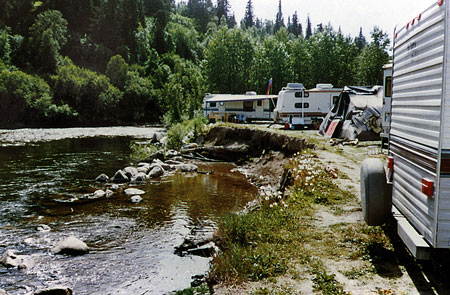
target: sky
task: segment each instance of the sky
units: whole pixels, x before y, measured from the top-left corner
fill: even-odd
[[[292,16],[296,10],[300,21],[305,29],[308,14],[314,27],[321,22],[324,25],[330,23],[336,31],[340,28],[344,34],[354,37],[358,35],[361,27],[367,40],[370,40],[370,33],[375,25],[381,28],[391,39],[396,25],[400,24],[404,25],[430,6],[437,3],[437,0],[281,0],[283,17],[286,25],[287,24],[288,16]],[[252,0],[255,16],[262,19],[267,19],[274,20],[278,9],[279,0]],[[228,0],[232,10],[235,14],[238,24],[243,17],[248,0]]]

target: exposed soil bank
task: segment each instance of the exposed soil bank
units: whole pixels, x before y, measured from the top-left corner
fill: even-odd
[[[208,133],[206,137],[206,143],[200,152],[204,155],[211,158],[227,161],[236,162],[252,158],[259,157],[269,151],[273,151],[280,152],[287,156],[289,156],[296,152],[306,149],[310,149],[315,148],[315,145],[307,142],[304,138],[294,137],[265,130],[224,126],[214,126]]]

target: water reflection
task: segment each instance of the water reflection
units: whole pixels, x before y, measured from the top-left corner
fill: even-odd
[[[130,137],[98,138],[93,137],[79,139],[67,138],[63,140],[43,142],[30,145],[0,147],[0,254],[11,247],[26,255],[34,264],[26,272],[0,267],[0,286],[10,294],[24,294],[36,288],[58,283],[70,285],[77,294],[149,294],[162,294],[189,286],[191,276],[205,271],[208,267],[209,260],[201,257],[180,257],[173,254],[174,247],[182,243],[185,236],[194,232],[200,234],[213,231],[218,217],[224,213],[241,209],[257,192],[240,173],[231,173],[232,165],[201,163],[199,170],[214,172],[210,174],[176,174],[136,187],[145,191],[142,203],[134,204],[120,191],[110,198],[96,201],[73,203],[62,202],[74,197],[109,187],[92,182],[98,174],[105,173],[111,176],[116,170],[129,164],[129,149]],[[72,234],[85,241],[91,248],[91,253],[78,257],[56,256],[49,251],[60,239]],[[53,229],[49,232],[36,232],[37,224],[48,224]]]

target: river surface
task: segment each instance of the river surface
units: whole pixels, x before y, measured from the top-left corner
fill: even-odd
[[[17,254],[26,255],[27,270],[9,269],[0,265],[0,288],[11,294],[27,294],[39,288],[56,285],[66,285],[72,288],[75,294],[165,294],[189,287],[192,275],[203,274],[208,270],[210,259],[196,256],[176,256],[173,249],[182,243],[185,237],[191,235],[209,235],[215,228],[220,215],[242,209],[256,194],[256,190],[239,172],[231,172],[233,165],[224,163],[197,163],[200,171],[211,171],[211,174],[172,174],[136,187],[146,192],[141,203],[134,204],[120,191],[110,198],[94,201],[72,201],[98,189],[106,189],[110,185],[101,185],[94,182],[95,177],[101,173],[112,176],[116,170],[130,165],[130,141],[151,138],[156,128],[113,127],[107,128],[36,129],[0,130],[0,255],[8,249],[15,249]],[[78,237],[90,246],[89,254],[78,256],[55,255],[50,251],[58,242],[71,235]],[[37,231],[39,224],[50,225],[51,231]]]

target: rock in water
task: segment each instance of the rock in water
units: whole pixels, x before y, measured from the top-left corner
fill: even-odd
[[[105,174],[100,174],[95,180],[96,182],[100,182],[105,183],[109,181],[109,177]]]
[[[145,194],[145,191],[138,189],[133,188],[129,188],[124,191],[126,195],[141,195]]]
[[[14,250],[8,249],[3,254],[0,261],[1,263],[2,264],[7,267],[10,268],[21,267],[19,266],[23,265],[23,260],[21,256],[17,255],[16,255]]]
[[[79,255],[81,255],[85,254],[89,252],[89,248],[86,243],[73,236],[71,236],[60,242],[56,245],[56,246],[52,251],[57,254]]]
[[[5,291],[2,289],[0,289],[0,295],[7,295],[6,291]]]
[[[180,167],[179,169],[183,172],[194,172],[198,170],[198,166],[197,166],[193,164],[183,164],[178,166]]]
[[[154,166],[152,170],[150,171],[148,175],[150,178],[154,178],[162,176],[164,173],[164,169],[160,166]]]
[[[123,169],[123,171],[130,180],[135,177],[138,173],[138,170],[134,167],[127,167]]]
[[[51,230],[50,226],[43,224],[41,224],[37,226],[36,229],[37,231],[42,232],[47,232]]]
[[[142,201],[143,200],[142,197],[141,197],[137,195],[136,196],[132,196],[130,199],[131,202],[134,203],[138,203]]]
[[[129,182],[129,179],[125,172],[121,170],[118,170],[111,179],[112,182],[117,183],[124,183]]]
[[[131,183],[141,183],[146,181],[147,180],[147,176],[146,173],[140,172],[131,180]]]
[[[102,190],[96,190],[93,194],[93,198],[102,198],[106,196],[106,192]]]
[[[107,198],[111,197],[114,193],[112,190],[106,189],[105,193],[106,197]]]
[[[71,289],[71,288],[64,286],[55,286],[53,287],[48,288],[44,289],[41,289],[34,292],[33,295],[72,295],[73,293]]]

